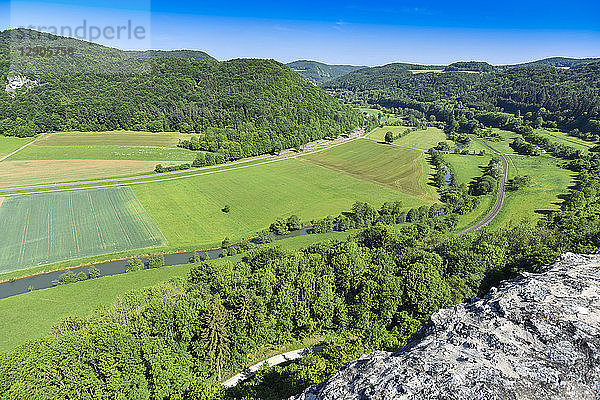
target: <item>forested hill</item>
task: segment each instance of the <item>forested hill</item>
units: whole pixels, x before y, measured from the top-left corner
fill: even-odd
[[[438,73],[412,73],[394,64],[359,70],[321,85],[346,103],[379,105],[385,107],[416,109],[428,117],[432,115],[446,122],[460,118],[473,120],[473,115],[495,113],[503,111],[529,120],[532,124],[571,131],[576,130],[600,136],[600,62],[573,69],[525,67],[481,73],[448,72]],[[479,122],[491,123],[489,120]]]
[[[205,52],[194,50],[183,50],[165,51],[159,50],[137,51],[126,51],[101,45],[88,41],[54,35],[23,28],[0,31],[0,66],[2,70],[1,75],[7,74],[12,75],[61,74],[72,73],[76,74],[85,73],[131,73],[148,72],[151,68],[151,59],[159,57],[168,57],[202,59],[215,59]],[[47,50],[58,51],[58,54],[37,54],[41,50]]]
[[[241,150],[245,154],[262,153],[295,146],[309,141],[350,131],[362,123],[359,114],[308,82],[284,65],[272,60],[238,59],[223,62],[174,57],[146,59],[152,69],[147,73],[136,73],[134,69],[121,73],[55,73],[42,72],[26,76],[39,82],[39,86],[19,90],[15,93],[0,92],[0,134],[26,136],[41,132],[72,130],[97,131],[119,129],[210,133],[211,146],[215,150],[232,145],[236,147],[256,147]],[[120,59],[122,53],[110,48],[102,56],[115,63],[134,68],[136,59]],[[6,83],[9,65],[4,51],[4,70],[2,80]]]
[[[291,69],[304,77],[311,82],[317,84],[323,83],[335,78],[341,76],[358,69],[365,68],[364,66],[342,65],[330,65],[314,61],[298,60],[287,64]]]
[[[545,67],[568,68],[576,68],[584,66],[589,64],[594,63],[600,62],[600,58],[587,58],[579,59],[575,58],[559,57],[554,57],[550,58],[547,58],[530,62],[503,66],[507,68],[518,67]]]

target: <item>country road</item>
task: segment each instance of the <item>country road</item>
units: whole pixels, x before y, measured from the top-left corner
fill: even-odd
[[[458,236],[468,233],[476,231],[488,225],[499,213],[504,205],[506,184],[508,179],[508,162],[504,155],[500,152],[495,149],[479,138],[473,137],[473,138],[481,143],[500,156],[502,160],[503,166],[503,173],[501,181],[498,190],[498,198],[494,207],[488,215],[483,219],[473,226],[469,228],[458,234]]]

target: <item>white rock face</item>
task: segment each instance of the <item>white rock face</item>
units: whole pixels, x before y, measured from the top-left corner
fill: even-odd
[[[600,255],[576,255],[567,253],[540,274],[525,274],[522,278],[505,282],[497,289],[493,289],[485,298],[442,310],[432,316],[430,323],[415,334],[406,348],[397,353],[375,352],[352,362],[321,385],[311,387],[295,398],[299,400],[334,399],[442,399],[493,400],[600,399]]]
[[[18,89],[25,87],[29,89],[40,85],[39,81],[31,80],[27,77],[21,76],[15,76],[13,77],[7,77],[8,83],[5,89],[6,92],[10,93],[15,94]]]

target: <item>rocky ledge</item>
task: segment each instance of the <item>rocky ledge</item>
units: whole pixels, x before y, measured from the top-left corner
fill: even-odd
[[[433,315],[430,323],[414,335],[406,348],[397,353],[377,352],[364,356],[350,363],[341,371],[320,385],[311,387],[295,398],[299,400],[328,399],[466,399],[471,400],[508,399],[600,399],[600,255],[576,255],[567,253],[561,256],[555,264],[544,268],[541,274],[525,274],[520,278],[505,282],[482,299],[475,299],[469,303],[442,310]]]

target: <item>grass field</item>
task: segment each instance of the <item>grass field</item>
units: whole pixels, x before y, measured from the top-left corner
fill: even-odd
[[[226,236],[234,240],[247,236],[266,228],[277,218],[295,214],[305,221],[348,210],[355,201],[365,201],[378,206],[385,201],[401,200],[407,208],[435,201],[434,196],[414,182],[416,175],[412,175],[411,188],[397,187],[393,189],[366,175],[347,173],[355,167],[350,160],[339,171],[317,165],[308,159],[290,159],[271,164],[179,180],[134,186],[135,193],[168,240],[171,246],[212,245],[219,243]],[[342,153],[351,154],[356,142],[361,149],[374,149],[378,155],[387,148],[362,140],[343,145],[319,154],[333,154],[333,158]],[[392,157],[380,173],[380,180],[385,173],[407,168],[402,157]],[[232,212],[224,213],[220,210],[228,203]],[[421,168],[426,168],[423,161],[416,164]],[[426,175],[418,179],[428,180]]]
[[[541,129],[537,129],[535,132],[538,134],[548,138],[553,142],[562,144],[573,148],[576,150],[581,150],[586,152],[592,147],[596,145],[594,143],[585,141],[576,137],[570,136],[565,133],[561,132],[548,131]]]
[[[189,139],[192,135],[179,133],[158,133],[144,132],[122,131],[110,131],[108,132],[65,132],[48,134],[35,143],[36,146],[80,146],[103,145],[128,146],[174,147],[180,142],[178,140]]]
[[[0,299],[0,329],[0,352],[6,352],[26,341],[39,338],[48,333],[52,326],[61,319],[69,315],[85,316],[98,307],[112,304],[117,297],[123,295],[131,290],[151,286],[176,277],[184,277],[192,265],[184,265],[145,270],[80,282],[32,292],[5,299]],[[321,241],[330,239],[343,240],[349,236],[353,231],[348,232],[332,232],[324,234],[308,235],[278,241],[272,246],[279,246],[284,249],[299,249]],[[240,259],[242,255],[210,261],[214,263],[234,262]]]
[[[11,153],[21,147],[35,139],[32,138],[20,138],[1,136],[0,134],[0,157]]]
[[[557,210],[562,201],[559,196],[566,193],[573,182],[573,172],[558,167],[559,160],[549,155],[534,157],[509,156],[509,178],[519,175],[527,175],[531,177],[531,183],[526,187],[514,192],[507,192],[504,207],[496,218],[489,226],[493,229],[510,223],[514,224],[524,220],[534,223],[550,210]]]
[[[328,151],[307,156],[300,159],[367,181],[372,182],[433,202],[437,200],[437,195],[434,188],[427,184],[427,180],[432,171],[426,160],[423,152],[395,147],[364,140],[352,142],[340,147]]]
[[[468,184],[475,178],[483,174],[482,167],[488,164],[492,156],[485,155],[483,156],[473,155],[445,154],[443,157],[452,169],[454,176],[455,182],[459,184]]]
[[[429,127],[424,130],[414,131],[409,134],[394,141],[393,143],[398,145],[420,149],[425,151],[432,147],[434,147],[441,141],[446,141],[446,136],[442,130],[433,127]],[[402,126],[385,126],[381,128],[378,128],[368,135],[369,138],[381,141],[384,140],[386,132],[390,131],[395,135],[402,133],[408,129],[412,129],[410,127]]]
[[[0,224],[3,228],[0,232],[0,272],[8,272],[67,259],[80,258],[132,249],[152,247],[165,244],[164,238],[135,197],[130,188],[113,188],[15,197],[4,200],[0,211]]]
[[[74,146],[41,146],[36,143],[32,145],[9,158],[10,161],[29,160],[119,160],[167,161],[192,162],[198,153],[196,152],[181,148],[169,147],[159,147],[123,145],[96,145]]]

